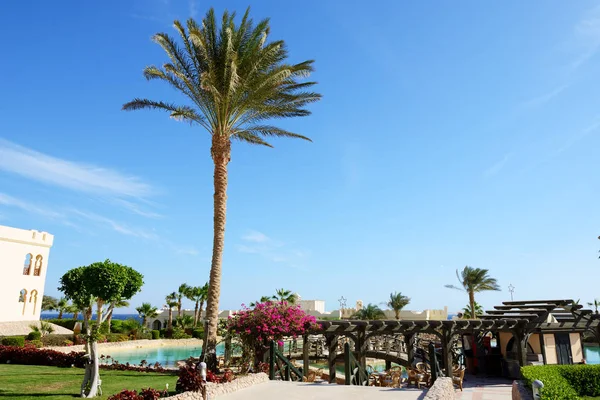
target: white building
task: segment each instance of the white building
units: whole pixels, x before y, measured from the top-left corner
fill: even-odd
[[[0,283],[0,322],[35,321],[40,320],[40,312],[44,289],[50,248],[53,243],[53,235],[45,232],[18,229],[0,225],[0,269],[2,276]]]
[[[298,303],[303,311],[307,312],[308,313],[312,311],[315,311],[321,314],[325,314],[325,301],[321,300],[299,300]]]

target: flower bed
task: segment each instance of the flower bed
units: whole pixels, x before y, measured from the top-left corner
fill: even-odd
[[[543,382],[544,386],[541,392],[541,396],[542,400],[549,399],[558,400],[575,399],[581,396],[595,397],[600,396],[600,365],[546,365],[542,366],[527,366],[521,368],[522,374],[529,388],[534,380],[539,380]]]

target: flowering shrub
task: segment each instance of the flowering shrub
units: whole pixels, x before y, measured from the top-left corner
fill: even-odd
[[[286,302],[276,302],[269,301],[256,304],[255,309],[250,309],[242,305],[243,309],[230,317],[227,322],[227,328],[230,333],[238,335],[244,344],[253,349],[255,353],[256,361],[260,361],[260,357],[264,352],[270,341],[275,340],[282,344],[281,340],[285,337],[291,337],[295,338],[309,331],[320,329],[314,317],[307,314],[301,309],[299,305],[291,305]]]
[[[107,400],[139,400],[140,398],[137,392],[138,391],[132,390],[132,391],[124,389],[120,392],[119,393],[109,397],[108,398]]]
[[[106,355],[102,355],[98,358],[102,361],[111,362],[109,363],[104,363],[100,365],[100,368],[110,370],[126,371],[149,372],[155,372],[164,373],[169,371],[164,368],[159,362],[152,364],[148,364],[146,360],[142,360],[139,366],[129,364],[129,363],[122,364],[117,361],[110,356]]]
[[[84,367],[84,352],[79,352],[63,353],[52,350],[44,349],[39,349],[31,345],[24,347],[0,346],[0,363],[6,363],[30,365],[37,365],[63,367],[72,367],[70,366],[80,367]]]
[[[184,366],[180,367],[178,375],[178,379],[176,385],[176,389],[177,393],[192,391],[200,391],[204,384],[200,375],[195,366],[190,361]]]

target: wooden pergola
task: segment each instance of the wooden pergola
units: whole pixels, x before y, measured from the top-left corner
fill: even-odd
[[[526,365],[527,343],[532,333],[554,332],[591,332],[600,343],[599,316],[577,304],[572,300],[537,300],[535,301],[515,301],[505,302],[476,320],[463,319],[457,320],[383,320],[365,321],[357,320],[317,321],[322,329],[312,333],[324,335],[328,351],[329,382],[335,382],[336,374],[335,362],[338,355],[338,341],[340,337],[350,338],[354,343],[353,353],[362,366],[366,366],[367,344],[369,339],[379,335],[402,335],[406,343],[407,363],[412,364],[414,357],[414,339],[416,334],[426,333],[435,335],[441,341],[443,362],[447,366],[453,364],[452,349],[455,340],[465,334],[475,335],[488,332],[511,332],[517,344],[518,361],[521,366]],[[305,336],[303,351],[304,366],[309,364],[308,343]]]

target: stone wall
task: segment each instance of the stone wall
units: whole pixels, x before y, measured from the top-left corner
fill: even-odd
[[[244,376],[240,376],[231,382],[222,384],[208,383],[206,389],[208,399],[215,399],[222,395],[234,392],[258,384],[264,383],[269,381],[268,375],[264,373],[257,373]],[[177,395],[165,398],[165,399],[178,400],[202,400],[202,396],[200,392],[186,392]]]
[[[452,380],[452,378],[446,377],[441,377],[436,380],[434,384],[428,391],[424,398],[426,400],[454,400],[455,396],[455,392]]]
[[[514,380],[512,386],[512,400],[533,400],[533,396],[531,391],[527,388],[523,381],[518,380]]]

